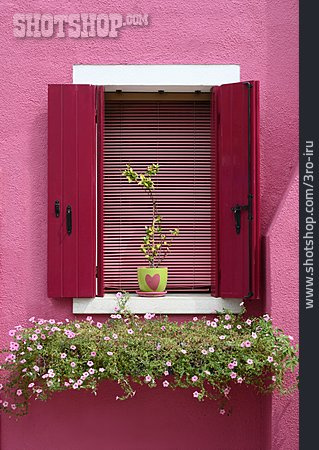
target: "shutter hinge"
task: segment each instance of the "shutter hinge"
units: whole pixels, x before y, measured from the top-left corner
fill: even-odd
[[[248,88],[252,88],[253,86],[253,84],[249,82],[244,82],[244,86],[245,84]]]

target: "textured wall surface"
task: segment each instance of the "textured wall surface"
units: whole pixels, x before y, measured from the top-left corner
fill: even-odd
[[[298,265],[299,245],[298,237],[299,225],[299,214],[297,206],[298,192],[299,187],[298,168],[296,167],[273,221],[267,232],[265,241],[267,250],[266,271],[266,305],[272,316],[275,324],[282,328],[298,342],[299,331],[297,318],[299,311],[299,292],[298,273],[296,269]],[[298,449],[298,397],[297,393],[284,399],[275,395],[272,402],[271,431],[272,449]]]
[[[26,323],[29,316],[62,318],[71,316],[71,301],[47,299],[46,294],[47,107],[47,83],[72,83],[72,64],[240,64],[242,80],[257,79],[261,80],[261,157],[262,225],[264,231],[269,227],[287,185],[297,158],[298,134],[298,5],[296,0],[189,1],[121,0],[117,2],[85,0],[53,0],[17,1],[2,0],[0,8],[1,18],[0,53],[1,60],[0,83],[1,88],[0,153],[0,305],[1,313],[0,333],[2,342],[7,342],[7,330],[13,325]],[[290,450],[298,449],[294,431],[297,426],[295,413],[290,416],[288,428],[281,418],[287,404],[281,399],[275,399],[272,405],[246,389],[233,390],[233,415],[221,418],[214,403],[196,404],[188,392],[168,393],[160,389],[141,392],[136,398],[125,403],[114,401],[118,387],[105,383],[98,396],[72,392],[58,395],[48,404],[33,404],[29,415],[18,422],[3,416],[1,440],[2,450],[50,450],[100,448],[121,450],[140,449],[178,449],[255,450],[265,448],[267,441],[275,443],[273,449]],[[117,39],[18,39],[12,36],[12,14],[31,12],[70,13],[92,12],[145,12],[150,14],[152,24],[147,28],[123,29]],[[285,255],[285,267],[289,267],[289,272],[283,270],[280,280],[273,274],[267,296],[277,323],[286,325],[293,330],[297,321],[296,305],[298,297],[295,286],[290,290],[291,273],[297,273],[295,257],[286,250],[287,242],[281,238],[281,230],[274,226],[270,244],[276,246],[279,255]],[[273,258],[274,270],[281,267],[281,257]],[[261,306],[255,303],[250,312],[261,312]],[[297,196],[296,189],[292,194],[291,205]]]

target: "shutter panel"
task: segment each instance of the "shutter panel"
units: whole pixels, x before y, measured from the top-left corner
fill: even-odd
[[[259,119],[258,115],[259,101],[259,82],[250,82],[225,85],[213,89],[213,95],[216,101],[216,117],[213,140],[213,161],[216,167],[217,177],[213,179],[213,188],[217,190],[214,215],[218,215],[218,226],[215,231],[218,243],[218,287],[216,291],[219,296],[227,298],[259,298],[260,282],[260,235],[259,212],[259,166],[258,133]]]
[[[104,243],[103,204],[104,187],[103,174],[104,143],[104,131],[105,109],[105,104],[104,87],[100,85],[97,89],[97,222],[97,262],[98,260],[97,269],[97,296],[104,297],[104,262],[103,253]]]
[[[95,297],[96,276],[95,272],[96,262],[96,135],[95,112],[95,87],[84,85],[49,85],[48,90],[48,297]],[[59,202],[59,216],[55,203]]]

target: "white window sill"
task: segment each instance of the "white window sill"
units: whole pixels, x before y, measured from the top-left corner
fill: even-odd
[[[144,314],[148,312],[160,314],[208,314],[220,312],[226,309],[234,313],[239,313],[242,309],[240,305],[243,299],[226,299],[213,297],[208,293],[168,293],[165,297],[159,298],[145,298],[132,294],[127,304],[130,311],[137,314]],[[103,297],[89,298],[73,298],[73,314],[110,314],[114,313],[117,304],[114,294],[107,294]]]

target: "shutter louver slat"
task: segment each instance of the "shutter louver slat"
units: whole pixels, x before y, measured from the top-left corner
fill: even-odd
[[[106,102],[105,107],[104,140],[104,172],[103,227],[104,244],[103,251],[104,283],[105,291],[123,289],[132,291],[138,289],[136,267],[148,265],[139,249],[144,233],[144,226],[151,223],[151,209],[147,195],[136,185],[128,184],[121,174],[128,162],[136,171],[145,171],[148,164],[157,162],[161,169],[155,180],[159,212],[163,217],[163,229],[168,230],[174,227],[180,228],[180,234],[174,242],[171,253],[163,264],[169,267],[168,290],[193,290],[210,289],[211,283],[211,152],[210,131],[211,123],[210,102],[183,102]]]

